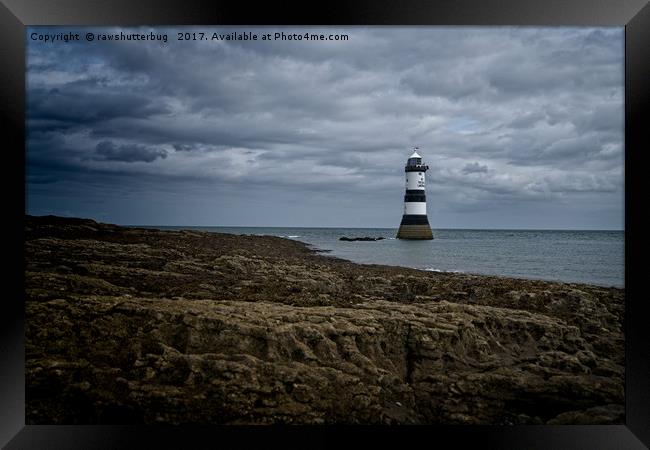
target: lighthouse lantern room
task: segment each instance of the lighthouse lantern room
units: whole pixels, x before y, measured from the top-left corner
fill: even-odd
[[[397,235],[397,239],[433,239],[432,232],[427,218],[426,205],[425,174],[429,167],[423,163],[422,158],[418,153],[416,146],[415,150],[408,159],[405,167],[406,179],[406,190],[404,198],[404,211],[399,229]]]

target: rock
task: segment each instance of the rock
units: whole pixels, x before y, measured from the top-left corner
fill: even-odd
[[[339,240],[342,241],[347,241],[351,242],[356,241],[375,241],[382,240],[385,238],[381,237],[376,237],[378,238],[370,237],[356,237],[352,238],[344,237],[340,237]]]
[[[113,423],[220,424],[624,424],[624,348],[623,331],[624,291],[620,289],[507,278],[421,271],[406,268],[356,264],[317,253],[298,241],[268,236],[241,236],[193,231],[185,232],[127,228],[76,219],[26,216],[26,420],[28,424],[109,424]]]

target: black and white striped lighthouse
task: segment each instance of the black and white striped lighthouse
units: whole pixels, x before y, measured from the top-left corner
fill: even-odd
[[[432,232],[428,221],[426,209],[425,172],[430,168],[422,163],[422,157],[417,153],[418,148],[416,147],[414,152],[409,158],[405,167],[406,179],[406,190],[404,200],[404,212],[400,226],[397,235],[397,239],[433,239]]]

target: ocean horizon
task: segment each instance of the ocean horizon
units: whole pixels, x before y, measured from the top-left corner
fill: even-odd
[[[376,264],[414,268],[419,270],[487,275],[588,284],[606,287],[624,288],[624,230],[505,229],[433,228],[434,240],[416,241],[395,239],[398,228],[325,227],[256,227],[128,225],[134,227],[168,230],[192,230],[225,233],[239,235],[270,235],[304,242],[314,249],[332,256],[363,264]],[[359,241],[353,242],[339,241],[343,237],[383,237],[383,240],[369,242]]]

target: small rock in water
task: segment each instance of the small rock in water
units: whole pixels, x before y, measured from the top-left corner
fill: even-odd
[[[375,241],[382,240],[385,238],[381,237],[376,237],[378,238],[370,237],[360,237],[350,238],[343,236],[345,237],[340,237],[339,240],[352,242],[353,241]]]

